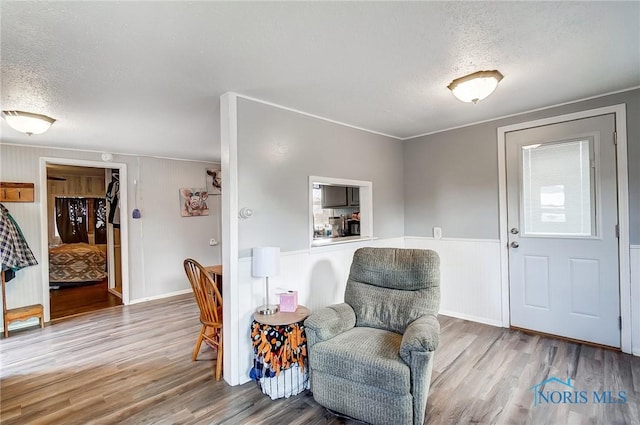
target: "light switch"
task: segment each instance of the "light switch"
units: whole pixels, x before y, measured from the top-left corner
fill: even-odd
[[[434,239],[441,239],[442,237],[442,229],[439,227],[433,227],[433,235]]]

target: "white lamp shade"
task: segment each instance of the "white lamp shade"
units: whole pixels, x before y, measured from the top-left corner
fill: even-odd
[[[254,247],[252,250],[252,275],[255,277],[268,277],[278,275],[280,268],[280,247]]]
[[[464,102],[471,102],[475,103],[489,96],[497,87],[498,83],[502,80],[503,76],[499,71],[494,70],[492,71],[480,71],[454,80],[448,87],[451,90],[455,97]]]
[[[37,114],[21,111],[2,111],[2,116],[10,127],[18,131],[28,135],[37,134],[41,134],[48,130],[55,121],[56,120],[45,115]]]

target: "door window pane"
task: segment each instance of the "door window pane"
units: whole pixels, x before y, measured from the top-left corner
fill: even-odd
[[[593,171],[591,165],[593,161],[593,140],[590,138],[582,140],[522,146],[522,192],[521,207],[524,235],[583,236],[595,236],[595,189],[593,183]]]

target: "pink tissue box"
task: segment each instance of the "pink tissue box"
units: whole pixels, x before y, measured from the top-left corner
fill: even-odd
[[[298,305],[297,295],[297,291],[287,291],[289,292],[279,294],[280,300],[280,312],[296,312]]]

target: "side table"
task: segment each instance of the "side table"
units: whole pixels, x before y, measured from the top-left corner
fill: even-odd
[[[307,359],[306,338],[304,330],[304,319],[309,316],[310,310],[300,304],[295,312],[278,312],[272,315],[266,315],[254,313],[251,332],[252,341],[254,352],[254,366],[251,371],[251,378],[256,381],[263,393],[269,395],[272,399],[285,398],[295,395],[309,388],[309,376]]]

